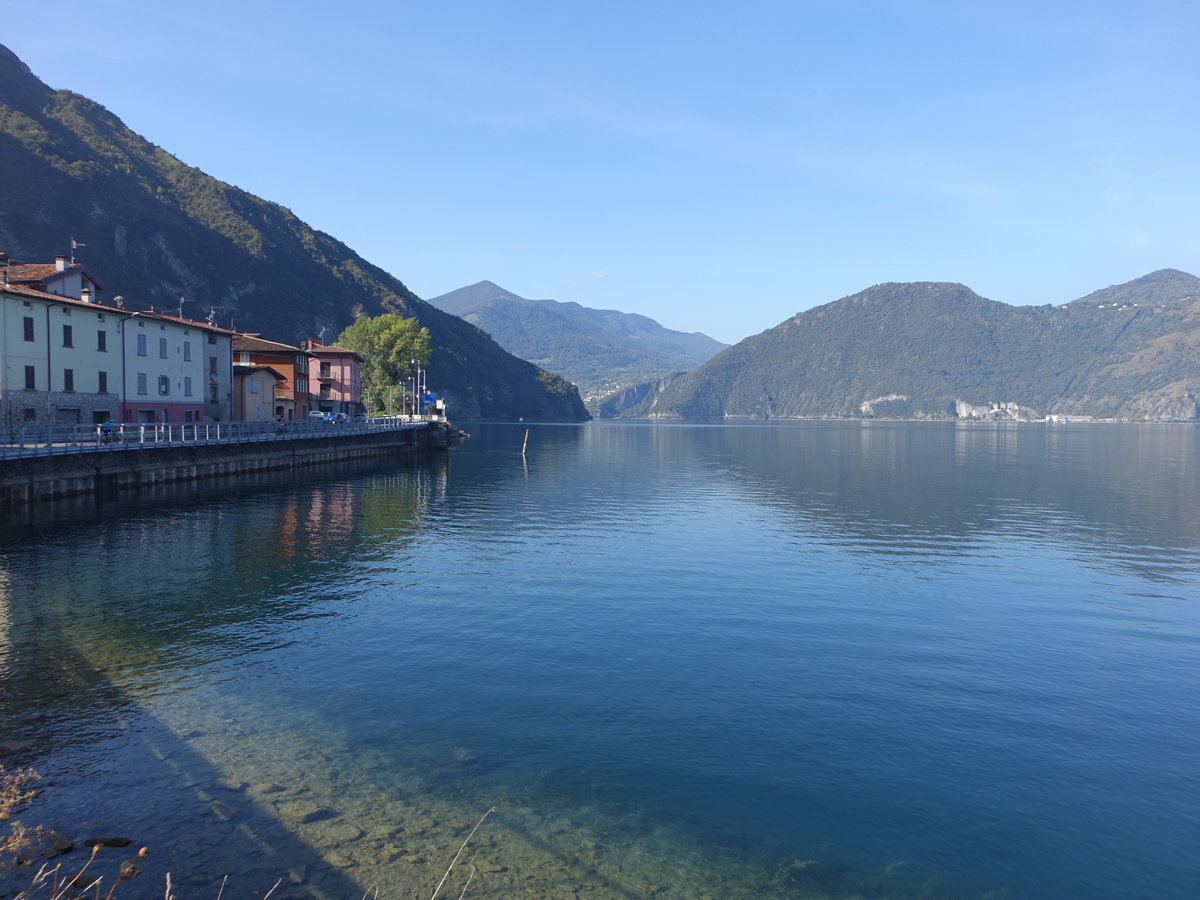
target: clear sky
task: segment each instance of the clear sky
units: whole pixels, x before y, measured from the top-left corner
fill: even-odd
[[[1167,266],[1200,274],[1200,3],[1195,0],[838,0],[661,2],[522,0],[392,2],[66,0],[33,13],[28,3],[3,2],[0,37],[45,83],[89,96],[186,163],[290,209],[429,298],[486,279],[528,299],[547,298],[649,315],[668,327],[734,342],[807,309],[885,281],[959,281],[988,298],[1019,304],[1060,303]]]

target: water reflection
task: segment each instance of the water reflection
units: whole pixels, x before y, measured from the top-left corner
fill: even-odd
[[[331,897],[386,885],[388,897],[425,895],[466,830],[489,805],[502,806],[479,841],[480,896],[970,896],[1009,883],[1019,896],[1102,895],[1106,884],[1142,885],[1118,848],[1155,860],[1157,889],[1176,881],[1171,854],[1195,829],[1159,830],[1150,808],[1181,809],[1161,783],[1132,769],[1151,758],[1161,779],[1191,785],[1197,769],[1178,748],[1195,715],[1195,691],[1175,676],[1197,630],[1166,603],[1195,585],[1195,431],[1127,432],[929,425],[811,423],[786,427],[540,426],[510,426],[483,427],[463,450],[434,465],[336,470],[303,481],[263,480],[34,513],[4,533],[0,563],[0,715],[20,741],[1,751],[55,774],[45,807],[60,819],[170,834],[164,854],[208,891],[214,872],[299,868],[295,890],[314,888],[332,870]],[[1146,835],[1126,838],[1104,824],[1121,821]],[[117,792],[91,809],[96,782]],[[164,814],[157,797],[186,798]]]
[[[653,429],[659,458],[687,458],[702,464],[731,489],[799,519],[801,529],[833,529],[830,539],[888,554],[948,551],[984,542],[993,546],[1007,539],[1073,542],[1076,553],[1133,568],[1142,576],[1169,581],[1194,571],[1200,524],[1193,512],[1200,502],[1200,430],[1185,426],[1051,426],[1023,424],[865,423],[856,425],[816,423],[768,427]],[[588,433],[597,442],[625,444],[639,437],[634,427],[613,439],[601,427]]]

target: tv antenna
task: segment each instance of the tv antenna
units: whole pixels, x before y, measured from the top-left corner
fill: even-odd
[[[184,304],[190,302],[195,302],[190,298],[185,298],[181,296],[178,302],[178,318],[183,318]]]

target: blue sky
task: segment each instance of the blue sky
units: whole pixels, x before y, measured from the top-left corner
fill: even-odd
[[[0,37],[45,83],[92,97],[145,137],[209,174],[287,207],[429,298],[486,279],[529,299],[547,298],[650,315],[666,326],[734,342],[807,309],[885,281],[959,281],[987,298],[1021,304],[1060,302],[1169,266],[1200,274],[1197,216],[1200,211],[1200,4],[1192,0],[992,2],[921,0],[609,2],[249,2],[163,3],[159,0],[68,1],[34,16],[8,9]]]

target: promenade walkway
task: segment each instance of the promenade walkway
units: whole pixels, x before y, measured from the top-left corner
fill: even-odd
[[[336,436],[416,429],[439,419],[428,416],[391,416],[341,424],[303,421],[288,422],[281,425],[271,422],[114,424],[109,432],[99,425],[63,425],[12,427],[0,427],[0,461],[52,456],[133,451],[171,446],[211,445],[298,441]]]

